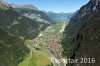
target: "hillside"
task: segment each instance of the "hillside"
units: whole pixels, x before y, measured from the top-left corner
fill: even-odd
[[[0,66],[17,66],[23,59],[26,54],[29,53],[29,49],[25,46],[23,41],[19,38],[15,36],[10,35],[4,31],[0,29]]]
[[[40,31],[45,29],[47,26],[48,25],[50,24],[42,22],[41,22],[34,20],[36,19],[31,19],[22,15],[14,10],[13,8],[8,5],[9,6],[5,6],[8,4],[4,4],[0,3],[0,7],[1,5],[0,10],[0,14],[1,12],[0,17],[0,22],[1,20],[0,24],[0,28],[6,31],[7,32],[12,34],[13,35],[14,35],[25,38],[26,39],[31,39],[36,37]]]
[[[44,23],[51,23],[52,21],[52,19],[48,16],[46,16],[48,15],[43,12],[39,10],[37,10],[39,9],[34,6],[30,4],[21,5],[19,4],[10,4],[10,6],[11,6],[18,12],[26,17],[27,17],[36,21]]]
[[[100,1],[98,0],[90,0],[86,5],[82,6],[76,15],[70,20],[69,24],[66,28],[64,34],[65,38],[62,41],[63,48],[66,50],[63,51],[63,55],[68,57],[69,58],[73,59],[77,58],[76,59],[84,58],[88,58],[92,59],[90,61],[90,62],[87,61],[82,63],[78,62],[80,63],[70,64],[67,66],[98,66],[100,65],[99,61],[100,55],[100,44],[99,46],[100,42],[100,31],[99,33],[100,28],[99,23],[100,25]],[[94,63],[91,61],[95,61]],[[94,58],[96,59],[92,60]]]
[[[32,39],[38,36],[38,34],[42,31],[49,25],[51,24],[47,23],[41,22],[34,20],[36,19],[31,19],[27,17],[26,17],[18,12],[8,4],[4,2],[0,2],[0,66],[18,66],[18,64],[22,62],[27,55],[29,55],[30,51],[30,50],[25,44],[25,40]]]

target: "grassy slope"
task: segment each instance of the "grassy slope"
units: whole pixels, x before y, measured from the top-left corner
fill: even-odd
[[[41,51],[35,51],[35,50],[31,50],[30,53],[24,58],[24,61],[17,66],[46,66],[46,65],[51,65],[50,59],[48,59],[45,55],[47,55],[49,57],[48,55],[47,52],[45,52],[44,50],[41,50]],[[46,54],[44,55],[44,54]]]

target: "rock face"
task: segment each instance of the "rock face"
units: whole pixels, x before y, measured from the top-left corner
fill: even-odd
[[[89,58],[91,59],[91,62],[90,63],[88,62],[89,60],[85,63],[86,62],[80,63],[70,64],[67,66],[100,66],[100,62],[99,64],[100,60],[99,61],[100,57],[100,36],[99,38],[100,34],[100,25],[99,27],[100,23],[100,0],[90,0],[86,5],[82,6],[76,15],[71,19],[69,24],[66,28],[64,34],[65,34],[65,38],[62,40],[62,44],[65,50],[64,50],[63,54],[67,56],[72,59]],[[92,63],[92,58],[95,58],[95,63]]]

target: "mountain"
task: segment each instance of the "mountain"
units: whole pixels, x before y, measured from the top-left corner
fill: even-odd
[[[100,66],[100,65],[99,61],[100,63],[99,57],[100,59],[100,36],[99,38],[100,34],[100,25],[99,27],[100,23],[100,0],[90,0],[86,5],[82,6],[76,15],[72,18],[71,19],[68,26],[66,28],[64,34],[64,39],[62,41],[63,49],[64,47],[63,55],[68,57],[69,58],[74,59],[78,59],[83,58],[83,59],[87,58],[89,59],[90,57],[90,63],[88,59],[85,63],[83,60],[83,63],[77,63],[67,65],[69,66]]]
[[[21,14],[11,7],[10,6],[6,6],[5,4],[0,3],[0,7],[1,5],[0,10],[0,14],[1,12],[0,17],[0,22],[1,20],[0,24],[0,28],[6,31],[7,32],[12,34],[15,35],[26,38],[31,38],[29,39],[36,37],[40,31],[46,28],[48,24],[49,26],[50,22],[44,18],[45,19],[40,18],[42,19],[39,21],[40,20],[35,19],[31,19]],[[43,21],[45,22],[41,21],[41,20],[45,20]]]
[[[37,37],[39,33],[47,27],[47,25],[50,25],[50,23],[47,23],[50,21],[46,22],[43,22],[37,21],[34,19],[29,18],[23,15],[18,12],[12,7],[8,4],[4,2],[0,2],[0,66],[18,66],[18,64],[22,62],[27,54],[30,52],[29,48],[26,48],[28,47],[24,44],[25,40],[33,39],[33,38]],[[46,20],[45,17],[44,20]]]
[[[73,13],[55,13],[50,11],[48,12],[44,12],[54,21],[60,21],[69,20],[73,15]]]
[[[14,8],[25,8],[37,10],[39,9],[34,6],[30,4],[26,4],[22,5],[23,4],[19,4],[11,3],[13,4],[9,4]]]
[[[49,16],[48,16],[43,12],[37,9],[35,6],[28,4],[21,5],[17,4],[10,4],[16,11],[24,16],[37,21],[40,22],[45,23],[49,23],[49,25],[52,21],[52,18],[51,20]]]

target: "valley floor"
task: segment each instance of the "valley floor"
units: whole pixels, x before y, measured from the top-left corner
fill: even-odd
[[[28,47],[29,49],[30,47],[30,54],[27,55],[22,63],[21,63],[17,66],[27,66],[25,65],[30,66],[65,66],[66,63],[64,62],[66,62],[63,57],[62,54],[63,49],[60,43],[59,43],[61,40],[62,34],[66,25],[65,24],[67,23],[61,22],[57,23],[56,23],[50,26],[40,33],[37,38],[36,38],[32,40],[26,40],[25,43]]]

